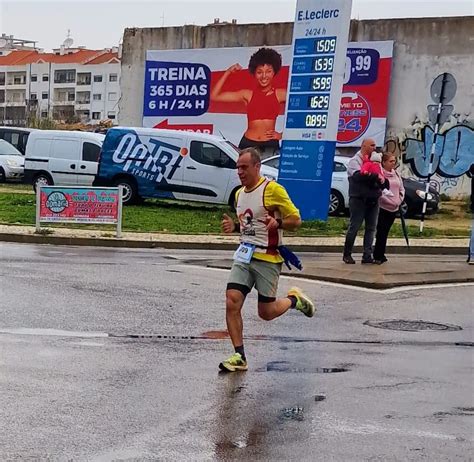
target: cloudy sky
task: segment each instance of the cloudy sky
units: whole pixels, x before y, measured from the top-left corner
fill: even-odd
[[[173,0],[169,1],[153,0],[54,0],[0,0],[0,32],[19,38],[37,41],[37,46],[48,50],[59,47],[66,37],[68,28],[76,46],[80,45],[97,49],[118,45],[125,27],[148,27],[177,26],[187,24],[204,25],[213,22],[214,18],[225,20],[237,19],[238,23],[282,22],[294,20],[296,0]],[[474,15],[474,0],[353,0],[352,17],[360,19],[370,19],[404,17],[461,16]]]

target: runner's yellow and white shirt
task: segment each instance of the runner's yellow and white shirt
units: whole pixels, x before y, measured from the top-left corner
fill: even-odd
[[[275,218],[284,218],[295,215],[299,217],[300,215],[299,211],[292,202],[285,188],[276,182],[262,177],[257,184],[252,190],[246,191],[244,187],[238,190],[236,196],[236,210],[240,225],[241,234],[240,241],[256,245],[257,246],[253,255],[255,259],[276,263],[283,262],[283,259],[275,248],[282,244],[282,229],[267,230],[264,221],[265,214],[267,214]]]

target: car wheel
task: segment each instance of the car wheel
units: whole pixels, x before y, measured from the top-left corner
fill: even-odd
[[[53,185],[53,182],[50,176],[46,174],[39,174],[34,178],[33,183],[33,188],[36,193],[36,191],[38,186],[44,186]]]
[[[3,168],[0,168],[0,183],[5,183],[6,181],[6,176],[5,172]]]
[[[329,215],[331,216],[335,216],[341,214],[344,210],[345,205],[344,204],[344,200],[342,194],[338,191],[334,189],[331,189],[330,193],[329,206]]]
[[[122,201],[123,205],[129,205],[137,202],[138,198],[137,185],[134,179],[126,178],[119,178],[114,181],[115,186],[122,186],[123,188]]]

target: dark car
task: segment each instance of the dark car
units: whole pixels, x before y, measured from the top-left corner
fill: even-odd
[[[335,158],[330,195],[329,216],[337,216],[343,213],[348,213],[348,191],[349,187],[347,175],[347,167],[348,157],[341,156],[336,154]],[[409,178],[403,178],[403,183],[406,191],[404,204],[402,204],[402,211],[405,217],[413,217],[421,214],[423,205],[423,200],[427,183]],[[433,214],[438,211],[439,203],[439,194],[433,187],[429,187],[429,191],[426,214]],[[278,169],[279,165],[279,154],[266,159],[262,160],[262,164],[268,165]]]
[[[402,211],[406,217],[411,217],[419,215],[423,212],[422,211],[426,187],[426,183],[421,181],[416,180],[409,178],[403,178],[403,181],[405,189],[405,199],[402,205]],[[433,214],[437,212],[439,208],[439,194],[436,189],[430,186],[428,196],[426,214]]]
[[[4,126],[0,126],[0,139],[3,139],[12,145],[22,153],[23,157],[25,154],[26,146],[29,135],[34,129],[26,128],[14,127]]]

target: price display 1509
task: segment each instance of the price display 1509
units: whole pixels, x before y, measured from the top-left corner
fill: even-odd
[[[332,76],[318,76],[316,77],[312,77],[310,80],[310,90],[317,91],[330,91],[331,89],[332,80]]]
[[[313,63],[313,70],[317,72],[331,72],[333,71],[334,61],[334,57],[330,57],[323,56],[314,58]]]
[[[336,38],[334,37],[332,38],[324,38],[316,39],[314,45],[314,51],[317,53],[335,53],[336,47]]]

